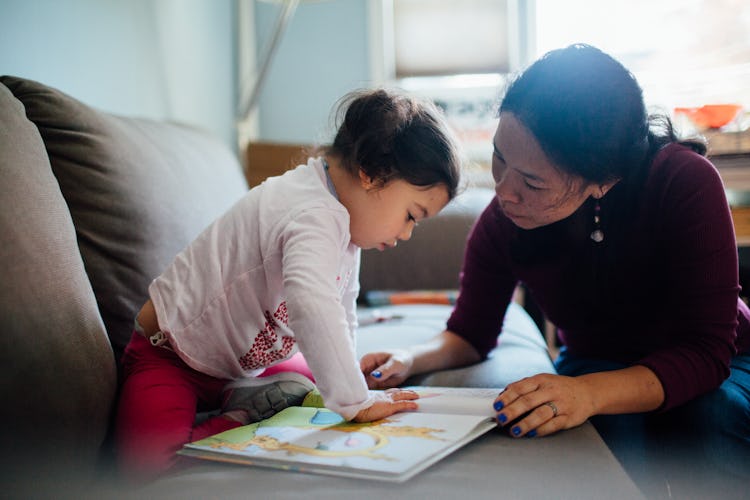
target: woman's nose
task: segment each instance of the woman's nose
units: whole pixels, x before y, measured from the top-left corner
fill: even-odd
[[[503,175],[495,184],[495,191],[498,197],[502,201],[507,201],[515,203],[519,201],[519,196],[517,195],[517,191],[513,186],[507,175]]]

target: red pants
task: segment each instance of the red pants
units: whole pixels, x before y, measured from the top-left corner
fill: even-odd
[[[184,444],[237,427],[240,423],[218,416],[214,416],[196,425],[196,412],[216,410],[220,407],[223,388],[229,381],[208,376],[189,367],[172,350],[152,346],[146,338],[135,331],[123,354],[123,384],[118,405],[115,432],[115,440],[119,465],[125,475],[134,479],[147,479],[155,477],[178,464],[180,457],[175,454]],[[298,354],[286,361],[267,370],[263,376],[284,371],[295,371],[313,378],[303,358]]]

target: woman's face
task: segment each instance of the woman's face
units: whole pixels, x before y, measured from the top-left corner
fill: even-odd
[[[492,161],[492,173],[496,184],[495,189],[501,208],[507,217],[517,226],[524,229],[532,229],[554,223],[568,217],[578,209],[589,196],[601,197],[610,186],[602,186],[585,182],[582,178],[568,174],[559,169],[549,160],[532,134],[512,113],[501,113],[498,127],[494,139],[494,151]]]

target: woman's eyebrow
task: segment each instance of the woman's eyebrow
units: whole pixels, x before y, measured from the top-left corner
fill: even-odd
[[[518,169],[518,170],[522,176],[530,180],[544,184],[545,180],[541,177],[537,176],[537,175],[522,171],[522,170]]]
[[[536,182],[545,183],[545,180],[537,175],[527,172],[522,169],[516,167],[515,170],[517,170],[523,177]],[[493,154],[498,157],[501,161],[506,162],[504,157],[493,140]]]

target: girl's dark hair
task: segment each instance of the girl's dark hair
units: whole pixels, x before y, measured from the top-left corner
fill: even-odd
[[[551,51],[535,62],[509,84],[498,111],[512,113],[535,137],[550,160],[563,170],[591,182],[600,183],[636,176],[662,146],[672,142],[681,142],[705,155],[706,145],[697,141],[678,141],[669,117],[660,115],[648,115],[643,98],[642,91],[635,78],[623,65],[597,48],[583,44],[575,44],[568,47]]]
[[[389,180],[402,179],[413,185],[428,187],[443,184],[447,189],[450,200],[456,195],[460,178],[461,162],[456,141],[438,108],[428,101],[422,101],[407,95],[383,89],[353,92],[343,97],[337,108],[337,116],[339,123],[334,141],[324,152],[339,157],[343,165],[352,175],[357,175],[359,169],[378,183],[384,186]]]

